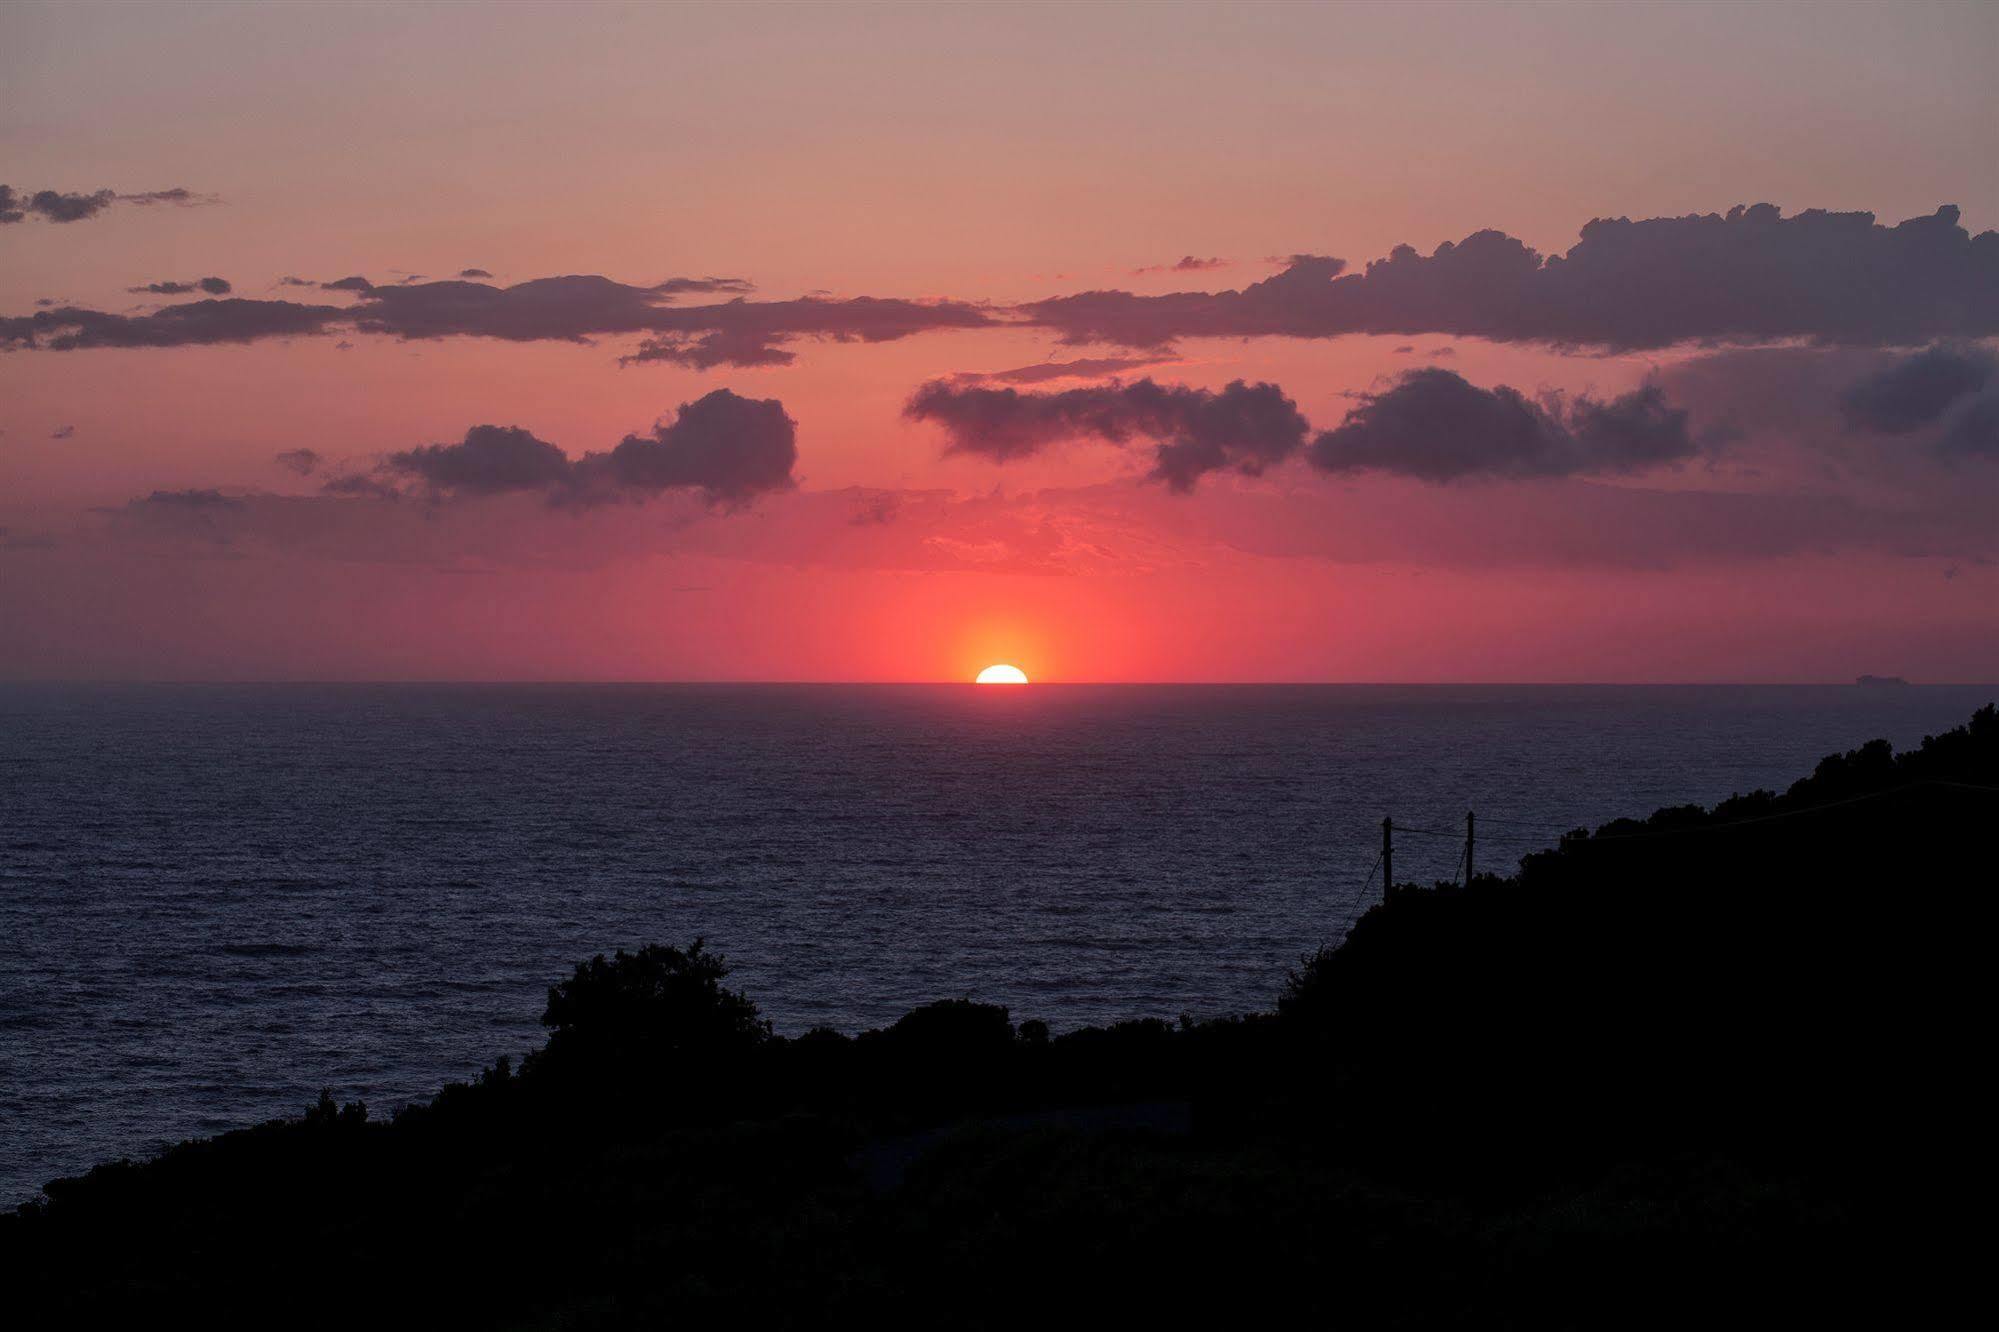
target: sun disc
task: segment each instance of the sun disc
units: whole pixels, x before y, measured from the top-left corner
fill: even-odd
[[[1028,683],[1028,678],[1018,667],[1005,664],[994,664],[980,671],[976,678],[976,683],[984,685],[1023,685]]]

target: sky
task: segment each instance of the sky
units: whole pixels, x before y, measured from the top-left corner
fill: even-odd
[[[1003,660],[1041,681],[1837,681],[1875,672],[1943,682],[1999,679],[1999,8],[1987,5],[80,5],[0,8],[0,679],[959,680]]]

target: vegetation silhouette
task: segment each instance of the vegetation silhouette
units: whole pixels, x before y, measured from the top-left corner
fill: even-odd
[[[381,1121],[326,1094],[307,1113],[49,1183],[45,1198],[0,1221],[0,1275],[21,1326],[197,1315],[211,1325],[474,1325],[581,1328],[690,1323],[991,1327],[1112,1320],[1178,1326],[1288,1315],[1403,1327],[1678,1327],[1693,1319],[1917,1323],[1979,1234],[1951,1229],[1953,1195],[1983,1189],[1979,1086],[1991,850],[1999,799],[1999,716],[1992,709],[1902,755],[1878,741],[1830,758],[1793,787],[1576,831],[1508,876],[1395,892],[1293,973],[1273,1012],[1211,1022],[1141,1020],[1059,1034],[962,998],[923,1006],[881,1031],[777,1036],[702,942],[592,958],[549,992],[546,1046]]]

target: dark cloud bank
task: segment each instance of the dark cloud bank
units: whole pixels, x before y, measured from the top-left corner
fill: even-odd
[[[1037,454],[1061,440],[1150,441],[1158,454],[1151,476],[1184,493],[1215,470],[1258,474],[1295,456],[1326,475],[1370,473],[1434,485],[1503,481],[1576,482],[1642,473],[1739,451],[1750,443],[1802,445],[1805,466],[1820,482],[1834,476],[1884,486],[1910,511],[1962,514],[1988,503],[1993,474],[1951,465],[1999,461],[1999,354],[1982,343],[1943,343],[1909,354],[1879,349],[1794,347],[1723,351],[1682,363],[1636,389],[1615,396],[1527,394],[1507,385],[1481,387],[1440,366],[1410,370],[1358,398],[1339,425],[1315,433],[1276,385],[1233,383],[1218,392],[1137,381],[1053,391],[1026,391],[959,378],[925,383],[905,405],[906,416],[942,427],[949,451],[1005,462]],[[1813,500],[1820,518],[1846,511],[1836,503]],[[1702,502],[1717,511],[1738,502],[1719,498]]]
[[[1311,427],[1292,400],[1274,384],[1234,381],[1219,392],[1141,381],[1038,393],[936,380],[921,387],[906,404],[905,416],[944,427],[948,452],[973,454],[1001,462],[1030,456],[1063,439],[1092,438],[1122,445],[1142,437],[1157,445],[1153,477],[1187,492],[1207,473],[1226,469],[1253,476],[1298,454],[1319,470],[1335,473],[1374,470],[1435,482],[1477,479],[1520,479],[1628,472],[1684,460],[1696,452],[1686,411],[1668,404],[1662,389],[1649,385],[1612,399],[1546,397],[1536,402],[1507,385],[1485,390],[1446,370],[1426,367],[1403,375],[1383,392],[1365,395],[1342,424],[1307,441]]]
[[[1169,352],[1160,354],[1111,357],[1079,358],[1068,361],[1048,361],[994,372],[965,372],[952,377],[958,383],[995,383],[1028,384],[1063,379],[1092,379],[1118,375],[1127,371],[1170,362],[1176,358]]]
[[[1025,393],[1012,388],[985,388],[938,380],[922,386],[904,407],[908,419],[936,423],[946,430],[949,452],[975,454],[1002,462],[1035,454],[1058,440],[1090,436],[1123,445],[1138,437],[1156,442],[1153,476],[1177,490],[1190,490],[1206,472],[1227,469],[1255,476],[1300,448],[1310,427],[1294,402],[1273,384],[1234,381],[1220,391],[1160,385],[1148,378],[1128,384],[1100,385],[1050,393]]]
[[[0,347],[33,348],[62,351],[89,348],[148,348],[245,343],[267,338],[324,332],[336,317],[349,313],[340,307],[233,298],[201,300],[140,315],[124,315],[65,306],[39,310],[28,316],[0,318]]]
[[[216,488],[192,488],[180,490],[155,490],[137,504],[159,508],[197,512],[241,510],[248,506],[246,500],[228,495]]]
[[[199,195],[183,187],[134,193],[121,193],[107,188],[81,194],[46,189],[32,192],[17,191],[10,186],[0,184],[0,225],[24,222],[30,217],[54,223],[71,223],[87,220],[120,203],[144,206],[163,204],[190,206],[217,202],[212,196]]]
[[[863,296],[844,299],[807,298],[776,302],[735,301],[728,304],[657,312],[650,325],[659,334],[642,342],[636,352],[621,359],[624,364],[663,362],[703,369],[718,365],[752,366],[790,364],[796,357],[780,345],[801,336],[844,342],[886,343],[926,331],[986,327],[998,321],[984,308],[964,302],[924,302]]]
[[[1435,482],[1475,479],[1518,479],[1622,473],[1685,460],[1696,452],[1685,410],[1671,406],[1658,386],[1648,385],[1606,401],[1590,397],[1529,399],[1509,386],[1481,389],[1449,370],[1426,368],[1405,373],[1389,390],[1365,396],[1338,427],[1319,434],[1306,455],[1312,465],[1329,473],[1374,470]]]
[[[566,521],[571,510],[530,489],[484,503],[381,503],[323,495],[231,495],[213,490],[168,492],[136,501],[111,516],[115,533],[216,557],[280,555],[446,568],[593,568],[651,553],[710,556],[790,566],[1065,575],[1094,572],[1153,573],[1242,555],[1488,571],[1497,568],[1658,570],[1853,553],[1986,564],[1999,554],[1988,493],[1971,493],[1918,507],[1838,494],[1667,489],[1560,478],[1492,489],[1391,481],[1389,503],[1372,487],[1218,489],[1201,504],[1187,505],[1160,488],[1121,485],[968,496],[925,490],[793,490],[761,500],[767,521],[702,521],[698,505],[670,506],[666,513],[623,503],[592,508],[589,521]]]
[[[1999,232],[1967,233],[1953,205],[1891,227],[1877,224],[1872,213],[1808,210],[1786,219],[1774,205],[1762,204],[1714,214],[1644,220],[1596,219],[1565,254],[1544,257],[1512,236],[1486,229],[1424,255],[1405,245],[1356,274],[1340,259],[1299,254],[1282,273],[1238,291],[1142,296],[1120,291],[1095,291],[1030,303],[1021,312],[1071,342],[1156,347],[1182,337],[1405,335],[1433,333],[1626,350],[1693,342],[1753,342],[1794,339],[1865,345],[1913,345],[1937,338],[1999,335]]]
[[[130,292],[136,294],[153,294],[171,296],[189,295],[197,292],[211,296],[220,296],[230,294],[233,285],[224,278],[210,276],[187,282],[167,280],[126,288]]]
[[[131,317],[67,306],[0,320],[0,346],[52,349],[201,345],[342,329],[409,338],[481,336],[523,341],[641,335],[625,364],[666,363],[695,368],[788,365],[797,338],[880,343],[924,332],[1005,324],[1051,329],[1066,341],[1158,350],[1183,337],[1445,334],[1610,350],[1653,349],[1681,343],[1763,343],[1792,340],[1863,346],[1901,346],[1999,335],[1999,232],[1968,233],[1953,206],[1888,227],[1869,214],[1809,210],[1787,218],[1770,204],[1713,214],[1644,220],[1594,219],[1567,253],[1545,257],[1501,231],[1483,230],[1424,255],[1405,245],[1354,274],[1340,258],[1294,254],[1280,274],[1238,290],[1147,295],[1095,290],[1002,309],[980,303],[868,297],[751,301],[740,278],[685,278],[639,287],[592,275],[557,276],[506,286],[465,278],[377,285],[361,275],[320,283],[290,277],[285,284],[352,295],[350,304],[305,304],[282,301],[203,302]],[[45,206],[8,192],[7,214],[57,217],[156,196],[62,196]],[[678,297],[706,294],[737,297],[719,304],[679,305]],[[1214,262],[1188,256],[1172,269],[1206,268]]]
[[[656,424],[648,433],[626,435],[614,448],[572,460],[562,449],[517,426],[475,425],[457,443],[428,445],[392,454],[371,470],[334,479],[325,486],[330,493],[372,497],[421,496],[437,500],[537,491],[560,505],[591,505],[623,499],[645,499],[669,490],[699,491],[711,505],[738,507],[766,494],[795,486],[796,426],[779,401],[750,399],[721,388],[679,408],[673,421]],[[316,455],[300,468],[301,451],[279,456],[279,462],[304,475],[319,464]]]
[[[1144,266],[1132,270],[1132,276],[1142,276],[1157,273],[1179,273],[1213,271],[1231,266],[1231,260],[1218,257],[1203,258],[1192,255],[1186,255],[1174,263]]]
[[[1858,381],[1841,397],[1840,407],[1849,426],[1879,434],[1898,436],[1936,429],[1935,446],[1944,456],[1976,456],[1999,458],[1999,358],[1983,347],[1938,345],[1901,359]]]
[[[474,336],[514,341],[585,341],[606,335],[647,335],[624,363],[664,362],[699,368],[789,364],[795,355],[783,346],[801,337],[882,343],[930,330],[985,327],[998,321],[984,308],[960,302],[927,302],[867,297],[756,302],[741,297],[718,304],[674,305],[680,296],[742,293],[750,284],[737,278],[679,278],[639,287],[592,275],[569,275],[504,286],[464,279],[379,285],[360,275],[324,282],[288,276],[282,284],[353,296],[353,303],[335,304],[279,300],[206,300],[140,315],[122,315],[65,305],[0,320],[0,346],[62,351],[92,348],[211,345],[347,330],[411,339]]]

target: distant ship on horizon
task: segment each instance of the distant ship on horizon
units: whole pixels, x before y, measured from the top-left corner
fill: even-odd
[[[1905,678],[1898,676],[1880,676],[1868,674],[1863,674],[1857,677],[1855,684],[1862,687],[1882,687],[1907,686],[1911,683]]]

